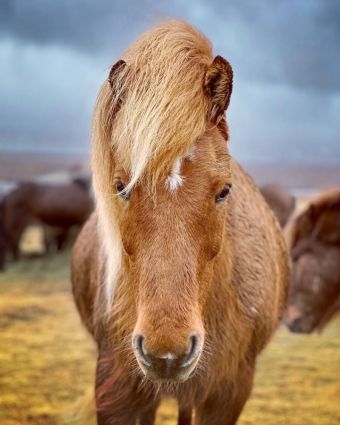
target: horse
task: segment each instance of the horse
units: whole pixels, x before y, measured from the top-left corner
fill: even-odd
[[[250,176],[230,157],[227,144],[229,132],[225,114],[232,90],[233,71],[229,63],[219,55],[213,59],[210,42],[197,29],[182,21],[170,20],[145,32],[126,50],[112,68],[100,91],[94,111],[92,133],[92,164],[94,192],[97,200],[96,210],[83,228],[74,246],[71,263],[71,277],[75,302],[83,323],[98,345],[98,356],[95,386],[97,424],[150,425],[154,423],[157,408],[164,395],[175,397],[178,403],[178,424],[190,425],[194,415],[196,424],[235,424],[252,389],[257,355],[264,348],[277,327],[284,310],[289,281],[288,255],[280,226]]]
[[[4,229],[3,214],[3,205],[1,201],[0,202],[0,271],[3,271],[5,267],[5,259],[6,245],[6,241]]]
[[[293,217],[284,230],[284,234],[291,253],[292,269],[292,279],[289,292],[287,310],[285,314],[285,321],[289,329],[294,332],[310,333],[316,330],[321,332],[329,322],[340,309],[340,189],[330,189],[311,199],[309,205],[300,213]]]
[[[4,200],[8,195],[11,191],[15,190],[19,185],[15,182],[3,180],[0,180],[0,271],[5,270],[6,250],[7,245],[5,233],[4,212]]]
[[[273,211],[283,229],[289,218],[293,212],[295,208],[295,197],[290,194],[286,187],[276,184],[267,184],[260,187],[260,191],[262,195]]]
[[[6,242],[7,249],[11,252],[14,260],[18,259],[19,255],[19,241],[27,225],[33,221],[37,221],[44,225],[52,226],[58,230],[56,243],[60,249],[65,239],[69,228],[74,225],[81,225],[85,222],[92,212],[94,207],[92,199],[82,185],[75,182],[62,185],[54,185],[40,184],[32,182],[22,182],[5,196],[2,203],[3,221],[3,230]]]

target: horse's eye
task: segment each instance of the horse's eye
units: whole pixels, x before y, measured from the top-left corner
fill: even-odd
[[[220,203],[226,200],[230,191],[231,187],[231,184],[226,184],[228,185],[225,185],[221,192],[218,195],[215,200],[216,203]]]
[[[123,200],[128,201],[130,198],[130,194],[125,191],[125,186],[123,182],[119,179],[120,180],[116,180],[115,184],[119,195]]]

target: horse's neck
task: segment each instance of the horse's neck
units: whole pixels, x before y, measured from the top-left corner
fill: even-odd
[[[327,310],[320,323],[317,329],[321,333],[326,326],[331,320],[340,310],[340,282],[339,280],[338,290],[338,294],[334,301],[331,304]]]

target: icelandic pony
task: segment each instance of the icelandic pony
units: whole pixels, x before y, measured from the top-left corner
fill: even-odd
[[[291,252],[292,270],[291,283],[289,293],[287,310],[285,314],[285,322],[291,331],[309,333],[315,330],[321,331],[340,309],[340,189],[331,189],[311,199],[309,205],[301,212],[292,218],[287,225],[284,232],[288,246]]]
[[[4,201],[9,194],[18,187],[18,184],[15,182],[3,180],[0,180],[0,272],[5,269],[5,264],[7,247],[7,243],[5,230],[4,209]]]
[[[19,253],[19,241],[27,225],[33,221],[38,221],[43,224],[63,230],[63,236],[72,225],[81,225],[88,219],[94,208],[92,199],[82,185],[75,182],[63,185],[53,185],[41,184],[30,182],[22,182],[3,199],[3,225],[7,247],[11,252],[14,259],[18,259]]]
[[[4,227],[3,212],[3,201],[2,203],[0,198],[0,271],[3,271],[5,266],[5,262],[6,244],[6,240]]]
[[[83,229],[74,247],[71,270],[74,296],[82,321],[97,342],[98,352],[95,392],[98,424],[153,424],[157,407],[164,393],[177,398],[179,409],[178,424],[191,425],[194,411],[195,424],[235,424],[251,391],[257,355],[265,346],[278,325],[285,303],[289,279],[288,256],[280,227],[252,180],[230,156],[227,148],[228,132],[225,116],[231,94],[233,73],[230,64],[219,56],[213,59],[209,41],[189,24],[175,20],[151,29],[130,46],[111,70],[108,79],[102,86],[94,112],[92,138],[92,161],[94,189],[97,200],[97,209]]]

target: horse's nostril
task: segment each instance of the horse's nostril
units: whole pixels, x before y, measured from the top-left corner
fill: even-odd
[[[141,334],[137,334],[133,339],[133,346],[138,355],[139,359],[145,366],[149,367],[152,365],[151,364],[144,352],[143,345],[144,345],[145,337],[145,336]]]
[[[294,333],[300,333],[300,330],[301,318],[296,318],[291,325],[291,331]]]
[[[198,334],[194,334],[190,336],[191,346],[190,351],[186,359],[182,365],[182,367],[186,367],[188,366],[195,361],[198,356],[201,349],[201,343],[202,339],[200,335]]]
[[[148,378],[166,380],[181,380],[186,379],[194,374],[196,370],[196,363],[202,350],[203,338],[200,334],[192,334],[181,347],[174,347],[174,349],[163,354],[158,347],[152,346],[152,339],[149,340],[144,334],[140,333],[133,336],[132,342],[134,353],[143,372]]]

